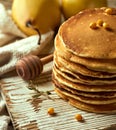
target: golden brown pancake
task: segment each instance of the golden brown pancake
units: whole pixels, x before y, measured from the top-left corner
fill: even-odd
[[[58,82],[71,88],[75,88],[74,89],[86,92],[104,92],[104,91],[106,92],[111,91],[109,92],[113,91],[112,92],[116,91],[116,84],[101,85],[87,85],[79,83],[74,83],[68,80],[67,79],[56,72],[55,72],[53,68],[53,75],[54,79],[58,81]]]
[[[62,70],[62,69],[58,67],[54,64],[54,70],[62,76],[64,77],[68,80],[73,82],[74,83],[81,83],[89,85],[106,85],[104,84],[108,85],[106,84],[112,84],[116,83],[116,77],[112,78],[101,78],[103,79],[99,78],[95,78],[88,76],[84,76],[78,73],[74,73],[69,70]]]
[[[87,76],[95,77],[100,78],[111,78],[116,77],[116,73],[113,74],[113,73],[102,72],[98,71],[94,71],[87,68],[83,65],[76,63],[74,63],[70,61],[67,60],[69,59],[66,59],[57,55],[57,53],[55,50],[54,55],[54,62],[57,67],[64,71],[68,71],[69,70],[73,73],[77,73]]]
[[[97,8],[93,9],[85,10],[70,18],[61,25],[55,38],[55,50],[54,55],[53,74],[52,79],[55,86],[55,90],[58,95],[64,99],[68,100],[70,104],[80,109],[92,112],[103,113],[112,113],[116,112],[116,23],[116,9],[112,8]]]
[[[56,88],[55,89],[56,93],[62,98],[65,100],[68,100],[69,103],[75,107],[80,109],[83,110],[90,112],[101,113],[111,113],[109,114],[113,113],[116,113],[116,104],[111,104],[99,105],[87,104],[82,102],[78,100],[76,100],[67,96],[62,93],[62,91],[61,91]]]
[[[82,96],[86,97],[99,98],[110,98],[108,99],[112,98],[116,98],[116,92],[111,92],[113,91],[109,92],[104,92],[106,91],[102,92],[86,92],[77,90],[64,85],[63,85],[57,81],[58,80],[53,79],[54,85],[57,87],[55,88],[59,87],[57,88],[62,88],[72,93],[73,94],[81,95]]]
[[[62,42],[67,49],[71,52],[78,56],[85,57],[101,59],[109,59],[116,58],[116,9],[111,9],[113,10],[113,14],[112,15],[105,12],[107,8],[103,8],[99,9],[96,8],[96,9],[87,10],[83,11],[67,20],[66,22],[61,25],[59,30],[58,32],[59,36],[62,40]],[[99,19],[108,24],[109,25],[109,29],[107,29],[102,26],[98,26],[98,28],[97,29],[93,29],[89,27],[90,23],[97,22]]]
[[[100,98],[94,97],[87,97],[80,95],[72,93],[74,94],[71,93],[71,92],[61,88],[56,87],[56,89],[60,90],[62,93],[63,94],[69,97],[80,101],[88,104],[102,105],[105,104],[111,104],[116,103],[116,98],[109,98],[111,99],[107,98],[103,98],[99,97]]]
[[[89,58],[81,57],[76,55],[71,52],[67,51],[60,39],[58,35],[57,34],[55,41],[55,49],[57,53],[57,55],[64,58],[64,59],[68,59],[68,61],[69,61],[83,65],[92,70],[99,71],[107,72],[112,73],[116,73],[116,58],[114,59],[97,59]]]

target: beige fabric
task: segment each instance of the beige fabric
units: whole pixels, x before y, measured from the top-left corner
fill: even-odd
[[[10,10],[6,10],[6,8],[2,5],[4,4],[0,4],[0,13],[1,11],[0,18],[0,30],[4,33],[11,34],[15,36],[15,37],[19,36],[20,37],[26,37],[26,35],[21,32],[15,24],[13,20],[12,21],[11,12]]]
[[[5,106],[5,102],[2,98],[0,93],[0,116],[1,114],[0,119],[0,130],[7,130],[8,129],[8,125],[10,122],[10,117],[6,115]],[[4,115],[3,116],[3,114],[4,114]]]
[[[24,56],[28,55],[29,54],[38,55],[46,53],[51,53],[52,51],[52,45],[53,47],[52,41],[54,33],[54,31],[51,31],[47,33],[42,35],[41,38],[41,43],[42,44],[38,45],[38,41],[39,37],[38,35],[35,35],[28,37],[19,30],[16,25],[13,21],[11,17],[11,11],[6,9],[4,5],[0,3],[0,77],[1,77],[8,72],[9,72],[15,69],[15,65],[18,60]],[[10,122],[10,117],[8,116],[0,116],[0,130],[6,130],[8,129],[8,125]],[[5,106],[5,102],[3,105],[2,99],[0,106],[0,112],[2,112]],[[47,48],[43,50],[43,48]],[[49,49],[48,47],[49,45]],[[50,52],[47,52],[48,51]]]
[[[0,12],[4,15],[0,15],[0,32],[1,30],[0,37],[0,58],[0,77],[3,74],[12,70],[15,69],[15,65],[18,60],[24,56],[30,54],[39,55],[40,51],[46,46],[50,43],[53,38],[53,31],[47,33],[42,35],[41,42],[40,46],[39,44],[38,46],[38,41],[39,37],[38,35],[30,36],[31,37],[26,37],[17,27],[14,23],[9,15],[8,14],[6,9],[5,11],[5,7],[1,4],[0,5]],[[9,42],[12,40],[14,39],[16,40],[11,43]],[[19,41],[18,39],[17,41],[18,37],[22,38]]]
[[[0,116],[0,130],[7,130],[8,129],[8,125],[10,122],[10,117],[3,115],[5,116]]]

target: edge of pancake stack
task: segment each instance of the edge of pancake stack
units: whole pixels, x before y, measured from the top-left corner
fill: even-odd
[[[86,10],[83,11],[70,18],[61,25],[55,38],[55,46],[54,57],[53,72],[52,79],[55,86],[55,90],[58,95],[62,98],[69,101],[70,104],[82,110],[85,110],[90,112],[101,113],[116,113],[116,9],[112,8],[108,8],[104,7],[105,8],[98,8]]]

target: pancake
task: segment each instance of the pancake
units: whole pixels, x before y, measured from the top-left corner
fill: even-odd
[[[116,73],[116,58],[112,59],[97,59],[89,58],[81,57],[76,55],[71,52],[67,51],[60,39],[58,35],[57,34],[55,41],[55,50],[57,51],[57,55],[60,55],[58,56],[65,58],[63,59],[68,59],[68,61],[69,61],[83,65],[92,70],[106,72],[112,73]]]
[[[69,61],[66,59],[57,55],[57,53],[55,50],[54,55],[54,62],[57,67],[64,71],[64,70],[67,71],[69,70],[73,73],[77,73],[81,74],[85,76],[95,77],[100,78],[111,78],[116,77],[116,76],[115,72],[114,74],[105,72],[94,71],[87,68],[83,65],[76,63],[72,63],[74,62]]]
[[[116,92],[85,92],[74,89],[67,86],[63,85],[57,81],[58,80],[53,79],[54,85],[59,88],[62,88],[72,93],[72,94],[76,94],[79,95],[86,97],[99,98],[110,98],[108,99],[112,98],[116,98]]]
[[[107,8],[94,8],[96,9],[86,10],[81,12],[74,16],[70,18],[64,23],[61,25],[58,32],[60,39],[62,39],[62,42],[67,50],[73,53],[78,56],[83,57],[95,58],[100,59],[111,59],[116,58],[116,9],[112,9],[113,15],[105,12]],[[97,26],[97,29],[93,29],[90,27],[90,23],[97,22],[99,19],[109,25],[109,28],[105,28],[102,26]]]
[[[99,113],[116,113],[116,36],[116,9],[104,7],[105,8],[98,8],[85,10],[73,16],[66,21],[61,25],[55,38],[55,47],[53,63],[53,70],[52,79],[55,86],[55,90],[58,95],[62,98],[68,100],[70,104],[82,110]]]
[[[60,68],[58,68],[55,64],[54,66],[54,70],[62,76],[66,78],[66,79],[75,83],[81,83],[89,85],[106,85],[104,84],[108,85],[106,84],[112,84],[116,83],[116,77],[112,78],[107,79],[109,78],[102,78],[102,79],[90,77],[91,76],[84,76],[78,73],[74,73],[69,70],[63,70]]]
[[[89,111],[87,112],[101,113],[111,113],[109,114],[113,113],[116,113],[116,104],[98,105],[87,104],[82,102],[69,97],[61,93],[63,92],[61,91],[56,88],[55,91],[59,96],[65,100],[66,100],[73,106],[82,110]]]
[[[58,82],[71,88],[75,88],[74,89],[86,92],[106,92],[111,91],[109,92],[113,91],[112,92],[116,91],[116,84],[101,85],[87,85],[79,83],[74,83],[68,80],[67,79],[56,72],[55,72],[53,68],[53,75],[54,79],[58,81]]]
[[[61,91],[62,93],[63,94],[69,97],[74,99],[85,103],[88,104],[100,105],[107,104],[111,104],[115,103],[116,105],[116,98],[109,98],[111,99],[107,98],[103,98],[99,97],[100,98],[90,97],[85,97],[80,95],[74,94],[73,95],[70,91],[64,90],[66,89],[56,87],[56,89]]]

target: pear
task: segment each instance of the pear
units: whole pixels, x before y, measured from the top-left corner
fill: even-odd
[[[67,19],[72,16],[81,11],[85,9],[94,8],[100,7],[107,6],[107,0],[62,0],[62,5],[61,3],[62,7],[62,11],[65,18],[66,19]]]
[[[41,34],[47,33],[49,31],[53,30],[60,25],[61,17],[60,5],[58,1],[59,0],[13,0],[12,7],[12,17],[14,21],[20,29],[23,32],[27,35],[29,36],[32,35],[37,34],[37,31],[38,29]]]

